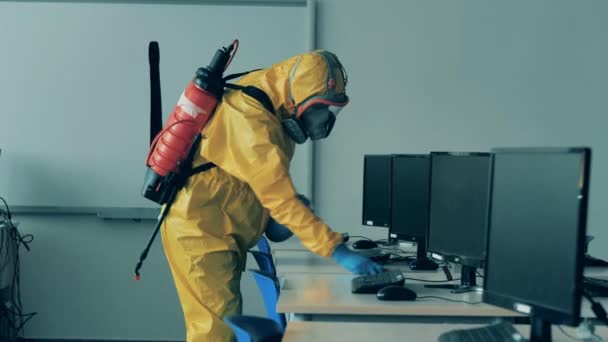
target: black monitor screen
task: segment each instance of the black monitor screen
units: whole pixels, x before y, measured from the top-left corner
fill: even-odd
[[[537,314],[554,323],[577,324],[580,307],[580,296],[577,285],[581,276],[582,245],[585,233],[585,226],[589,156],[587,149],[537,152],[521,150],[496,150],[493,171],[493,184],[488,245],[488,253],[485,283],[484,300],[493,304],[527,313]]]
[[[485,258],[485,250],[489,204],[491,171],[491,154],[487,153],[454,154],[442,153],[431,153],[431,169],[430,212],[428,246],[429,252],[440,254],[450,261],[455,261],[467,266],[481,267]]]
[[[369,226],[389,227],[390,219],[390,205],[391,177],[391,155],[364,155],[364,175],[362,224]]]
[[[391,221],[389,231],[389,236],[402,240],[417,241],[425,239],[428,226],[429,191],[430,171],[430,159],[428,155],[394,155],[392,163],[392,198]]]

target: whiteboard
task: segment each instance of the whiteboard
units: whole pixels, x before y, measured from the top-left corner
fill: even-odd
[[[92,207],[156,207],[154,203],[140,196],[149,144],[149,83],[148,42],[159,41],[164,120],[170,114],[181,92],[198,67],[207,65],[218,47],[229,45],[235,37],[241,41],[238,52],[227,73],[238,72],[267,66],[307,50],[307,8],[302,6],[209,5],[199,4],[80,3],[0,2],[0,131],[0,193],[13,206]],[[310,167],[294,166],[303,158],[297,155],[292,166],[295,185],[306,183]]]

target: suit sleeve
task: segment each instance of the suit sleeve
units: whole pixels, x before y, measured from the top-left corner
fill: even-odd
[[[285,136],[279,123],[271,114],[257,108],[252,108],[250,112],[236,111],[229,104],[225,104],[220,117],[216,117],[219,121],[207,132],[212,139],[208,144],[203,143],[202,155],[222,169],[248,184],[252,189],[262,204],[276,221],[287,227],[300,238],[303,245],[312,252],[325,257],[329,257],[337,245],[342,243],[342,235],[331,230],[329,226],[299,200],[289,172],[290,160],[281,147],[285,145]]]

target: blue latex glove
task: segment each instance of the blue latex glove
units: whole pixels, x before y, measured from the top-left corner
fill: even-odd
[[[359,254],[348,249],[346,245],[340,243],[335,249],[331,257],[338,262],[342,266],[348,270],[355,274],[361,275],[365,275],[382,273],[384,270],[382,266],[374,262],[368,258],[360,255]]]
[[[286,240],[292,236],[293,234],[288,228],[282,225],[277,222],[271,217],[270,217],[266,226],[265,234],[268,239],[273,242],[281,242]],[[297,193],[297,198],[305,205],[310,208],[310,200],[303,195]]]

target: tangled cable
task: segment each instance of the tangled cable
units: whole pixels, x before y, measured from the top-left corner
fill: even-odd
[[[20,294],[20,277],[19,248],[21,245],[29,251],[29,245],[33,240],[33,236],[29,234],[22,236],[13,222],[9,207],[4,198],[0,197],[0,199],[4,204],[4,208],[0,208],[0,340],[5,341],[15,341],[22,336],[24,326],[36,313],[23,314],[22,309],[22,304]]]

